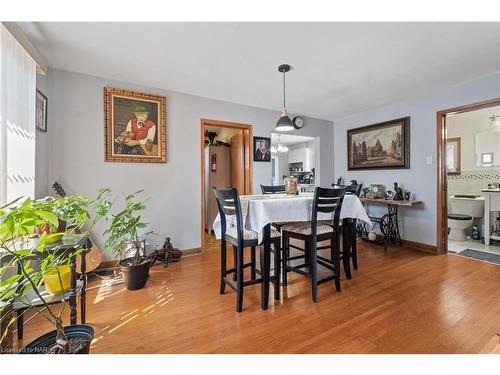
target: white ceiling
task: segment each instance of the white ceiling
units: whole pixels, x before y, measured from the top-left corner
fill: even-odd
[[[278,133],[271,133],[271,143],[273,144],[277,144],[278,142],[284,145],[289,145],[307,142],[313,141],[314,139],[313,137],[301,136],[288,134]]]
[[[333,120],[393,101],[423,94],[434,89],[500,71],[500,23],[149,23],[50,23],[20,23],[33,42],[47,58],[50,67],[176,91],[280,111],[282,82],[276,67],[282,63],[290,63],[294,69],[287,75],[288,97],[288,108],[291,112],[329,120]]]

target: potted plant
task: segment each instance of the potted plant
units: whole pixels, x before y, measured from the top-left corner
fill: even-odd
[[[51,202],[47,201],[39,202],[27,198],[22,202],[20,198],[0,208],[0,319],[6,319],[2,323],[2,341],[8,334],[8,330],[13,321],[13,314],[2,309],[12,309],[14,303],[22,305],[25,310],[34,310],[49,321],[53,325],[54,330],[40,337],[27,345],[20,353],[88,353],[94,333],[93,328],[87,325],[79,325],[63,326],[62,316],[66,302],[64,299],[57,305],[49,305],[39,289],[45,276],[49,273],[56,272],[62,287],[62,278],[58,267],[70,265],[70,255],[66,252],[59,251],[59,246],[46,246],[57,238],[61,238],[64,233],[42,233],[38,241],[32,241],[32,237],[36,227],[43,226],[47,223],[53,228],[58,228],[59,220],[55,213]],[[42,261],[35,269],[32,259],[37,252],[43,252]],[[40,302],[35,303],[27,297],[29,292],[34,293]],[[18,272],[10,273],[17,268]],[[59,312],[56,306],[60,306]]]
[[[115,213],[111,212],[114,204],[116,200],[111,200],[111,189],[102,189],[99,195],[97,213],[110,221],[110,224],[103,234],[107,237],[105,246],[111,249],[120,260],[119,264],[122,272],[125,284],[128,290],[135,290],[143,288],[149,276],[149,270],[151,263],[151,257],[140,254],[144,247],[142,239],[148,235],[155,234],[153,231],[144,231],[149,225],[141,220],[141,212],[146,208],[145,201],[136,200],[137,195],[143,192],[141,190],[136,192],[125,197],[125,206],[122,210]],[[132,256],[129,256],[129,250],[132,250]]]
[[[77,230],[81,229],[90,219],[90,215],[88,210],[92,203],[87,197],[80,195],[74,196],[66,196],[58,199],[53,202],[53,212],[58,218],[58,231],[64,231],[68,228],[73,228]]]

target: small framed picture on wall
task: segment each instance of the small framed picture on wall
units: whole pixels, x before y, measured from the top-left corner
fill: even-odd
[[[254,143],[254,162],[271,162],[271,138],[261,137],[253,137]]]
[[[47,97],[41,92],[37,88],[36,93],[36,97],[35,120],[35,124],[37,129],[43,132],[47,132]]]

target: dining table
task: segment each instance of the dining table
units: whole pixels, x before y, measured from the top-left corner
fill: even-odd
[[[261,264],[262,277],[261,290],[262,295],[261,306],[264,310],[268,309],[270,276],[271,228],[271,223],[296,222],[311,221],[314,193],[300,193],[295,195],[287,194],[245,195],[240,196],[242,215],[245,229],[257,232],[259,244],[263,245],[264,257],[264,264]],[[361,219],[369,228],[373,227],[371,221],[362,203],[356,195],[345,194],[339,217],[343,220],[344,231],[343,250],[345,259],[349,262],[351,247],[356,245],[356,221]],[[220,214],[218,214],[213,223],[213,229],[217,239],[222,239]],[[333,213],[318,213],[318,220],[331,220]],[[236,220],[234,215],[226,217],[226,222],[228,227],[236,225]],[[279,284],[279,275],[274,275],[275,281]],[[275,299],[279,301],[279,293],[275,293]]]

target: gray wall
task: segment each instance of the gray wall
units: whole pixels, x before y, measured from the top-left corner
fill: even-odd
[[[346,180],[357,179],[365,184],[376,183],[381,183],[392,188],[394,182],[396,181],[415,194],[417,198],[424,202],[423,207],[414,209],[403,209],[402,215],[402,234],[405,239],[432,245],[436,245],[436,197],[437,193],[436,140],[436,112],[441,110],[494,98],[500,97],[500,74],[496,74],[429,93],[427,96],[402,101],[389,105],[380,107],[342,119],[334,121],[335,177],[343,176]],[[347,150],[346,137],[347,129],[353,128],[402,117],[411,116],[410,135],[410,169],[394,170],[354,171],[347,171]],[[432,164],[427,164],[425,160],[428,156],[432,157]],[[376,213],[381,211],[371,208],[371,212]]]
[[[93,197],[99,188],[107,186],[115,191],[128,193],[145,188],[145,196],[150,197],[145,217],[159,235],[151,241],[160,244],[166,235],[171,236],[175,246],[185,250],[200,247],[200,119],[204,118],[253,124],[253,135],[270,137],[280,112],[271,111],[148,87],[144,87],[97,77],[51,69],[48,76],[49,117],[48,124],[48,178],[44,188],[46,192],[55,179],[63,184],[69,194],[83,194]],[[105,85],[167,96],[167,164],[158,164],[109,163],[104,161],[103,90]],[[327,187],[333,179],[333,130],[331,122],[306,117],[304,128],[295,134],[321,137],[321,183]],[[253,163],[254,192],[260,192],[259,184],[269,184],[271,180],[271,163]],[[96,241],[102,248],[102,227],[95,230]],[[43,186],[43,165],[39,170],[39,181]],[[45,192],[42,185],[37,192]],[[110,258],[109,252],[105,257]]]

